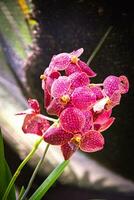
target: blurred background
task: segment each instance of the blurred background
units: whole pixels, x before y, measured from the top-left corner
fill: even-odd
[[[24,135],[21,130],[21,126],[23,121],[22,117],[16,117],[14,114],[27,108],[26,98],[37,98],[41,104],[43,113],[45,113],[43,106],[43,93],[41,87],[40,75],[48,65],[53,55],[63,52],[70,52],[82,47],[85,49],[81,57],[86,63],[106,32],[110,29],[109,33],[94,58],[90,63],[90,67],[97,73],[97,77],[93,78],[93,82],[102,82],[106,76],[113,74],[117,76],[123,74],[127,76],[130,82],[130,89],[129,93],[123,96],[120,106],[116,107],[112,113],[117,119],[111,128],[104,133],[106,144],[104,150],[90,155],[79,152],[71,158],[70,166],[65,172],[60,179],[47,194],[45,199],[51,200],[55,199],[68,198],[76,200],[87,199],[125,200],[134,199],[134,160],[133,156],[134,152],[134,130],[133,126],[134,112],[134,108],[133,104],[134,100],[133,84],[134,74],[134,47],[133,43],[134,39],[134,24],[133,19],[134,17],[132,4],[127,0],[124,4],[122,1],[100,0],[68,0],[63,1],[59,0],[13,0],[0,0],[0,111],[0,125],[4,134],[6,157],[13,173],[21,161],[27,154],[31,148],[36,137],[32,136]],[[31,191],[38,187],[47,175],[57,164],[63,160],[62,156],[57,148],[53,147],[49,152]],[[35,156],[27,167],[25,168],[17,182],[18,189],[22,184],[26,186],[34,167],[42,153],[45,143],[39,149]]]

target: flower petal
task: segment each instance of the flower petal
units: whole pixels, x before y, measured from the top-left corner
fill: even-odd
[[[80,72],[76,72],[72,74],[69,76],[69,78],[71,82],[71,86],[70,86],[72,90],[78,87],[87,86],[88,86],[89,82],[90,82],[88,77],[86,73],[84,72],[78,73]]]
[[[75,50],[69,54],[77,57],[78,57],[82,56],[80,55],[85,51],[83,50],[85,49],[81,48],[77,50]]]
[[[44,138],[45,142],[46,142],[53,145],[62,145],[70,141],[73,136],[73,134],[68,132],[66,132],[60,127],[51,127],[53,128],[49,128],[46,132],[44,136]]]
[[[65,108],[67,109],[63,110],[60,116],[60,123],[62,127],[65,131],[75,133],[80,132],[83,127],[84,127],[85,121],[85,117],[82,112],[78,109],[72,107],[68,107],[70,108]]]
[[[84,72],[90,77],[95,77],[96,75],[96,73],[84,62],[80,60],[79,59],[78,64],[83,72]]]
[[[129,82],[126,76],[123,75],[119,77],[120,85],[120,90],[121,94],[124,94],[128,92],[129,88]]]
[[[96,96],[96,100],[99,100],[103,98],[104,96],[100,87],[96,86],[93,86],[89,88],[92,90],[92,93],[93,91]]]
[[[49,122],[45,119],[43,115],[39,114],[29,114],[25,116],[24,122],[22,128],[23,132],[26,133],[31,133],[39,135],[42,135],[44,131],[46,131],[49,127],[50,126]]]
[[[108,129],[113,123],[115,119],[116,118],[112,117],[108,119],[107,122],[106,122],[100,126],[99,131],[102,132]]]
[[[53,56],[53,57],[50,63],[49,67],[51,71],[64,70],[67,68],[70,63],[71,59],[71,57],[69,53],[60,53],[60,54]]]
[[[94,103],[95,103],[96,99],[96,96],[89,88],[85,87],[79,87],[75,89],[71,96],[71,101],[73,105],[77,108],[82,109],[86,109]]]
[[[87,133],[83,135],[82,136],[80,144],[80,148],[82,151],[89,152],[95,152],[100,150],[103,149],[104,143],[104,139],[102,135],[97,131],[92,130]]]
[[[61,77],[60,77],[53,82],[51,89],[51,95],[56,98],[60,97],[68,93],[68,92],[70,88],[70,80],[67,78],[69,77],[63,76]]]
[[[67,76],[71,75],[73,73],[78,72],[82,72],[81,68],[77,65],[73,63],[72,64],[71,62],[65,70]]]
[[[119,78],[115,76],[111,75],[109,76],[105,79],[103,83],[104,89],[104,90],[107,96],[108,95],[110,98],[112,96],[115,91],[119,91],[120,87],[119,89],[120,83]]]
[[[35,113],[40,113],[40,109],[39,102],[35,99],[29,99],[28,102],[29,107],[35,111]]]
[[[104,124],[109,118],[111,116],[112,110],[104,110],[100,113],[95,113],[94,116],[94,123],[99,124]]]
[[[84,133],[84,134],[88,132],[90,132],[88,131],[92,128],[93,122],[93,116],[91,111],[85,110],[87,111],[83,111],[83,113],[85,117],[86,120],[85,123],[84,127],[82,129],[82,133]]]
[[[51,101],[51,97],[50,92],[49,94],[47,87],[46,89],[46,85],[45,84],[44,95],[44,104],[45,108],[48,107]]]
[[[99,100],[94,104],[93,109],[94,112],[101,112],[105,107],[105,106],[109,100],[109,97],[107,96]]]
[[[78,146],[76,144],[69,142],[61,146],[61,150],[65,160],[68,160],[72,155],[78,148]]]
[[[47,108],[47,110],[48,114],[53,115],[59,116],[61,112],[62,112],[65,107],[63,104],[62,105],[58,98],[54,98],[56,99],[53,99]]]

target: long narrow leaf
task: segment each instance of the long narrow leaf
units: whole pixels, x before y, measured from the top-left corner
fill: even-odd
[[[3,138],[2,137],[1,130],[0,132],[0,199],[2,199],[2,195],[3,196],[8,185],[11,179],[11,173],[8,165],[5,159],[4,152]],[[15,195],[15,191],[14,187],[13,187],[9,195],[9,199],[11,200],[15,200],[16,199]]]
[[[63,172],[66,166],[68,165],[69,161],[67,160],[65,161],[64,161],[55,168],[52,172],[47,178],[40,186],[30,198],[29,200],[40,200],[49,189],[58,178]]]

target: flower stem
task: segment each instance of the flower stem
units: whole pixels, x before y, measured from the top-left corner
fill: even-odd
[[[63,172],[65,168],[69,163],[69,160],[66,160],[64,161],[56,167],[44,181],[38,188],[34,193],[29,199],[30,200],[41,200],[46,193],[54,183],[60,176]]]
[[[19,166],[16,171],[11,180],[8,186],[2,199],[3,200],[7,200],[7,198],[11,189],[12,189],[13,185],[15,182],[21,171],[26,164],[32,157],[37,149],[40,143],[42,142],[43,138],[42,136],[40,139],[36,141],[31,151]]]
[[[48,143],[47,145],[43,154],[43,155],[37,165],[31,177],[27,187],[23,195],[20,200],[24,200],[26,197],[31,187],[37,173],[38,172],[41,165],[44,160],[45,157],[47,152],[50,145]]]
[[[56,119],[46,116],[44,116],[45,119],[49,121],[56,122],[59,120],[57,119]]]
[[[90,64],[96,55],[98,51],[99,51],[105,40],[111,31],[113,27],[114,26],[110,26],[102,37],[98,44],[89,58],[87,62],[88,66]]]

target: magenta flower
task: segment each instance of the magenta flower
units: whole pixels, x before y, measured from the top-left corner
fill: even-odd
[[[69,159],[75,151],[79,148],[83,151],[86,152],[95,152],[100,150],[103,149],[104,143],[104,139],[102,135],[97,131],[93,130],[91,130],[84,134],[80,133],[73,134],[69,132],[64,131],[61,127],[52,127],[46,131],[46,133],[44,136],[44,140],[48,143],[54,145],[59,145],[61,146],[61,150],[63,154],[65,160]]]
[[[104,138],[101,133],[109,128],[113,123],[116,119],[112,116],[112,110],[116,105],[120,104],[122,94],[128,93],[129,87],[129,82],[126,76],[122,75],[118,77],[113,75],[108,76],[103,83],[96,84],[91,82],[92,77],[96,76],[96,73],[85,63],[79,59],[80,56],[83,52],[83,48],[77,50],[70,53],[61,53],[57,55],[53,56],[48,68],[45,70],[43,75],[41,75],[42,83],[42,88],[44,91],[44,102],[46,110],[50,115],[54,115],[58,116],[58,119],[53,119],[40,114],[40,107],[38,101],[34,99],[30,99],[28,102],[30,109],[18,114],[26,114],[22,128],[25,133],[31,133],[43,136],[45,142],[54,145],[59,145],[65,160],[69,159],[78,148],[85,152],[95,152],[103,149],[104,145]],[[57,123],[50,125],[46,118]]]
[[[41,136],[49,127],[50,125],[48,121],[46,120],[44,115],[40,114],[40,107],[38,101],[34,99],[30,99],[29,98],[28,103],[29,107],[31,108],[23,112],[16,114],[19,115],[24,115],[24,114],[26,115],[24,119],[23,126],[22,124],[22,129],[24,133],[31,133],[36,134]]]
[[[82,47],[81,49],[79,49],[70,53],[63,53],[53,56],[53,57],[49,65],[49,73],[53,72],[54,71],[60,71],[65,70],[66,74],[69,75],[75,72],[85,72],[89,77],[93,77],[96,76],[96,73],[92,71],[92,69],[85,63],[79,59],[79,57],[83,52],[84,51]]]
[[[104,139],[102,135],[97,131],[96,130],[92,130],[93,125],[92,114],[90,111],[86,111],[82,112],[82,111],[73,107],[69,107],[64,110],[61,114],[59,119],[60,119],[58,127],[55,127],[49,128],[44,136],[44,140],[50,144],[55,145],[59,145],[61,146],[61,150],[65,159],[69,159],[74,152],[79,148],[83,151],[88,152],[93,152],[98,151],[102,149],[104,144]]]

